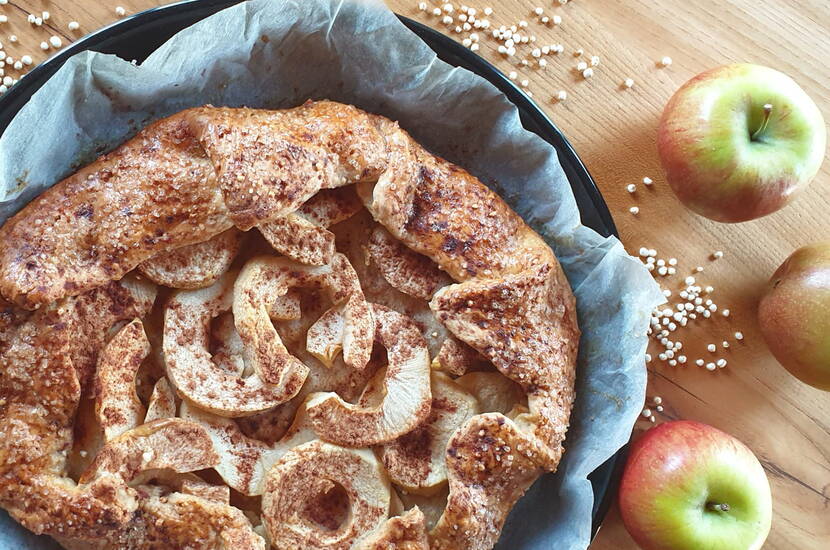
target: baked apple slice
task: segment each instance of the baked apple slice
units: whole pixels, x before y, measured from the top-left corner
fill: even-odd
[[[180,409],[181,418],[194,422],[204,427],[212,442],[212,448],[220,457],[220,462],[213,467],[228,485],[241,493],[251,496],[263,494],[265,476],[273,464],[294,447],[315,439],[316,435],[308,424],[304,409],[300,408],[294,422],[283,437],[272,445],[245,436],[233,420],[208,413],[183,402]]]
[[[311,265],[324,265],[330,262],[335,252],[335,236],[326,228],[347,219],[359,211],[362,206],[352,187],[333,189],[323,189],[305,203],[295,212],[258,226],[260,232],[276,251],[299,263]]]
[[[162,377],[155,383],[148,405],[146,414],[144,420],[145,423],[164,418],[172,418],[176,416],[176,402],[174,392],[166,377]]]
[[[292,362],[285,369],[279,360],[253,362],[253,374],[243,377],[230,373],[212,361],[212,356],[209,350],[210,337],[208,328],[210,320],[231,309],[233,302],[235,273],[227,273],[212,286],[205,289],[176,292],[170,299],[165,310],[163,348],[168,379],[173,383],[182,396],[204,409],[223,416],[234,417],[250,415],[270,409],[291,399],[300,389],[307,374],[307,368],[298,362]],[[265,317],[271,329],[270,321],[266,312]]]
[[[354,368],[364,368],[370,357],[372,348],[372,335],[374,324],[371,310],[363,295],[357,275],[344,255],[337,253],[327,265],[315,267],[305,266],[284,258],[262,256],[248,260],[235,284],[233,309],[236,327],[248,353],[250,360],[257,371],[269,373],[273,370],[271,378],[286,370],[293,370],[307,374],[307,367],[288,352],[273,325],[269,313],[275,300],[294,288],[308,288],[324,293],[336,306],[344,302],[345,325],[342,334],[342,344],[345,362]]]
[[[437,492],[447,481],[445,458],[447,444],[454,432],[470,418],[479,412],[479,405],[475,398],[445,375],[434,371],[431,376],[432,396],[431,412],[424,422],[411,431],[380,448],[379,454],[393,484],[409,492],[428,495]],[[367,385],[367,392],[378,392],[382,390],[377,383]],[[365,392],[361,402],[368,396]]]
[[[396,289],[408,295],[428,301],[437,290],[452,283],[452,279],[440,270],[438,266],[430,259],[408,248],[398,240],[391,236],[387,230],[381,226],[376,226],[370,236],[367,249],[369,256],[387,282]]]
[[[149,470],[168,469],[178,473],[191,472],[213,467],[219,463],[220,457],[213,449],[213,444],[206,429],[197,423],[175,418],[158,420],[142,425],[127,431],[109,442],[101,449],[88,469],[80,476],[79,483],[84,485],[104,476],[119,478],[125,483],[129,483],[140,473]]]
[[[455,379],[455,383],[463,388],[478,400],[481,412],[497,412],[507,415],[518,406],[527,406],[527,397],[520,386],[499,372],[471,372]]]
[[[182,289],[195,289],[208,287],[215,283],[219,277],[229,270],[240,249],[245,234],[237,229],[232,228],[203,242],[184,246],[154,257],[140,264],[136,269],[156,284],[171,288]]]
[[[354,405],[346,402],[337,393],[327,392],[312,394],[307,401],[307,408],[311,424],[321,439],[349,447],[367,447],[388,442],[410,431],[429,415],[431,402],[429,354],[421,333],[413,321],[405,316],[383,306],[373,305],[375,324],[375,339],[387,350],[388,364],[384,374],[385,395],[378,403]]]
[[[268,471],[262,503],[262,517],[272,545],[277,548],[302,548],[306,550],[348,550],[360,536],[381,526],[388,518],[391,495],[391,487],[380,463],[370,450],[344,448],[321,441],[313,441],[290,450]],[[336,496],[343,493],[349,509],[344,511],[330,505]]]
[[[107,344],[99,355],[98,366],[95,376],[96,397],[95,402],[95,411],[106,442],[142,423],[146,412],[136,390],[136,375],[141,364],[150,351],[150,346],[140,320],[135,319],[119,330]]]

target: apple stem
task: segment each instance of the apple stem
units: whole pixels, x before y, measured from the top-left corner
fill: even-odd
[[[729,504],[725,503],[708,503],[707,506],[709,509],[713,511],[726,512],[730,510]]]
[[[750,139],[757,142],[766,130],[769,122],[771,113],[773,109],[773,105],[768,103],[763,106],[764,116],[763,120],[760,127],[752,134]]]

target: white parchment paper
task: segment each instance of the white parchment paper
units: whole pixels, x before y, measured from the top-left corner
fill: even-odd
[[[559,472],[541,478],[513,510],[497,548],[514,550],[585,549],[589,542],[593,496],[587,476],[626,442],[644,400],[646,375],[643,359],[650,311],[664,298],[641,262],[628,256],[617,239],[605,239],[580,224],[578,209],[553,147],[522,128],[516,108],[493,86],[469,72],[443,63],[383,5],[375,1],[299,0],[251,0],[219,13],[177,34],[138,67],[111,55],[88,52],[73,57],[35,94],[0,138],[0,223],[41,192],[102,152],[119,144],[149,122],[191,106],[206,104],[276,108],[295,106],[310,98],[327,98],[349,103],[396,120],[426,147],[469,170],[501,194],[555,249],[576,294],[582,336],[577,379],[577,399]],[[0,523],[0,548],[41,548],[4,514]]]

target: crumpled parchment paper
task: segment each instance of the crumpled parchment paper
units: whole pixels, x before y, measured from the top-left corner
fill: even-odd
[[[589,543],[593,497],[586,476],[626,442],[644,400],[646,373],[643,360],[650,312],[664,297],[639,261],[627,255],[617,238],[603,238],[580,224],[578,209],[553,147],[522,128],[516,108],[493,86],[468,71],[444,64],[379,1],[297,0],[251,0],[221,12],[177,34],[137,67],[114,56],[88,52],[73,57],[37,92],[0,138],[0,223],[41,192],[102,152],[119,144],[149,122],[188,107],[206,104],[276,108],[295,106],[310,98],[327,98],[349,103],[396,120],[427,148],[464,167],[500,193],[555,249],[576,294],[582,335],[577,380],[577,399],[566,443],[566,452],[557,473],[542,477],[512,511],[498,548],[513,550],[584,549]],[[0,548],[39,548],[27,534],[4,514],[0,523]]]

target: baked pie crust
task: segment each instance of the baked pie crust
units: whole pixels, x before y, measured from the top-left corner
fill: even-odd
[[[44,192],[0,228],[0,505],[29,530],[51,535],[67,548],[398,549],[488,549],[494,546],[510,508],[541,473],[558,468],[574,395],[574,373],[579,336],[573,294],[551,249],[498,196],[465,170],[426,151],[394,122],[341,103],[320,101],[281,111],[205,107],[187,110],[152,124],[129,141]]]

